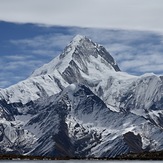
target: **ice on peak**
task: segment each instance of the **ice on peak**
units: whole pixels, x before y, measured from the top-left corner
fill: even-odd
[[[85,39],[87,37],[77,34],[79,35],[76,35],[73,39],[70,44],[72,46],[76,46],[80,44],[80,41]]]
[[[77,34],[73,39],[73,41],[79,42],[81,39],[85,39],[87,37]]]
[[[82,70],[81,71],[87,74],[92,71],[102,71],[103,67],[103,65],[106,69],[119,71],[119,68],[115,62],[112,56],[107,52],[105,48],[101,46],[101,47],[98,48],[97,44],[96,44],[91,40],[85,36],[80,35],[76,35],[70,43],[70,44],[66,46],[64,50],[59,56],[55,58],[49,63],[34,71],[33,75],[31,76],[36,76],[48,74],[53,74],[57,71],[62,74],[65,70],[69,71],[77,67],[78,71]],[[92,70],[93,67],[96,70]],[[69,68],[69,69],[66,68],[70,67]]]
[[[97,46],[101,46],[99,44],[92,42],[93,41],[89,38],[85,36],[81,35],[80,36],[79,34],[75,36],[72,40],[69,45],[72,47],[75,47],[79,45],[79,46],[83,44],[83,42],[87,42],[88,44],[88,42],[94,46],[99,47]]]
[[[78,34],[78,35],[75,36],[69,44],[65,47],[64,51],[60,56],[60,58],[64,58],[65,56],[64,52],[65,53],[68,54],[72,54],[75,50],[78,45],[80,45],[81,40],[85,40],[86,38],[87,37]]]

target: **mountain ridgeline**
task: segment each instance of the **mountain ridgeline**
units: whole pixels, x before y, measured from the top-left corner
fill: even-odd
[[[154,74],[145,74],[141,76],[134,76],[121,71],[114,59],[104,47],[83,36],[77,35],[65,48],[62,53],[50,62],[35,70],[29,78],[5,89],[0,89],[0,154],[12,154],[19,155],[40,156],[62,158],[93,158],[112,158],[131,153],[139,153],[147,151],[159,151],[163,150],[163,84],[162,77]]]

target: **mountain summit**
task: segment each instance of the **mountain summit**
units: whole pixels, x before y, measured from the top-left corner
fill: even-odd
[[[93,42],[85,36],[77,35],[64,50],[62,54],[57,57],[49,63],[34,71],[35,72],[31,75],[34,76],[49,74],[53,74],[55,70],[56,70],[64,75],[68,72],[69,72],[73,73],[75,78],[79,75],[81,75],[79,73],[83,73],[88,74],[92,72],[90,71],[98,71],[102,73],[104,67],[105,68],[109,70],[109,69],[113,71],[120,71],[119,67],[118,66],[115,62],[113,58],[106,49],[102,46]]]
[[[62,53],[50,62],[35,70],[31,76],[25,80],[18,83],[8,88],[0,90],[0,154],[16,154],[40,156],[61,157],[59,158],[71,157],[85,158],[88,157],[115,157],[119,155],[133,152],[137,153],[145,151],[159,150],[163,150],[163,133],[162,129],[163,125],[163,87],[162,78],[154,74],[145,74],[141,76],[134,76],[121,71],[111,55],[106,50],[103,46],[93,42],[85,36],[77,35],[65,48]]]

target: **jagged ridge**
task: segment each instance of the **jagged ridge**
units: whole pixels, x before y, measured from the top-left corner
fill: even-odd
[[[130,75],[121,71],[111,55],[107,52],[105,48],[93,42],[89,39],[83,36],[77,35],[64,50],[62,54],[57,57],[49,63],[36,70],[28,79],[21,82],[6,89],[0,90],[0,124],[1,122],[0,135],[1,153],[13,153],[35,155],[63,157],[67,156],[86,157],[111,157],[132,152],[139,152],[153,150],[163,150],[162,128],[163,124],[162,118],[163,114],[162,110],[163,104],[163,85],[162,78],[153,74],[146,74],[139,77]]]

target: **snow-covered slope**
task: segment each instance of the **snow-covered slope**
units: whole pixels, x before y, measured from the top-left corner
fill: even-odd
[[[64,50],[63,53],[54,59],[49,63],[34,71],[33,75],[31,76],[35,76],[47,74],[54,74],[54,71],[57,69],[60,74],[64,74],[69,67],[72,68],[71,66],[73,66],[79,69],[84,73],[89,74],[93,72],[94,70],[97,71],[104,72],[106,68],[107,72],[109,70],[119,71],[120,69],[119,68],[112,57],[106,50],[104,47],[97,44],[93,42],[89,39],[83,36],[77,35]]]
[[[121,71],[111,55],[106,50],[104,47],[91,41],[91,40],[83,36],[77,35],[64,50],[62,54],[55,58],[50,62],[35,70],[29,78],[17,84],[5,89],[0,89],[0,125],[1,123],[0,133],[1,153],[9,151],[20,153],[33,155],[83,157],[114,157],[117,155],[132,152],[141,152],[144,150],[163,150],[162,134],[163,120],[163,82],[162,78],[154,74],[147,74],[140,76],[133,76]],[[24,144],[16,143],[19,139]],[[10,131],[15,134],[10,136]],[[21,129],[21,136],[18,134]],[[22,150],[17,150],[20,146]]]
[[[62,54],[57,57],[49,63],[34,71],[34,73],[28,79],[6,89],[0,91],[0,98],[5,99],[8,103],[21,102],[24,104],[30,101],[33,101],[39,98],[44,92],[43,96],[47,95],[49,96],[59,92],[70,83],[79,82],[79,83],[87,81],[87,77],[90,85],[95,84],[99,82],[99,78],[103,78],[108,70],[109,72],[114,71],[119,71],[119,69],[111,55],[107,52],[105,48],[99,45],[92,42],[92,41],[85,37],[77,35],[73,40],[64,50]],[[92,80],[91,78],[92,75]]]

